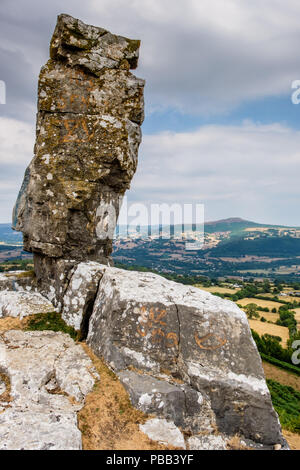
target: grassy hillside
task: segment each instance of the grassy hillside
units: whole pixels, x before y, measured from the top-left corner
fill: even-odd
[[[217,247],[207,251],[211,256],[218,257],[222,257],[226,256],[235,257],[250,255],[255,256],[282,257],[291,257],[300,256],[300,238],[294,238],[290,236],[278,237],[261,237],[253,240],[245,238],[241,236],[241,237],[221,243]]]
[[[140,235],[126,236],[127,229],[124,225],[119,232],[123,236],[115,240],[113,256],[116,263],[128,264],[130,266],[137,265],[162,272],[179,274],[191,276],[207,276],[211,278],[234,276],[243,278],[262,277],[285,280],[296,282],[300,279],[300,229],[296,227],[288,227],[262,224],[237,218],[230,218],[223,220],[205,223],[205,229],[204,244],[201,250],[190,251],[186,249],[186,239],[166,238],[158,237],[160,227],[154,227],[154,236],[147,238],[151,231],[149,227],[141,227]],[[28,256],[21,250],[22,234],[11,229],[10,224],[0,224],[0,261],[4,262],[15,258]],[[169,232],[165,227],[161,227],[162,232],[182,233],[182,226],[174,225]],[[184,228],[186,237],[193,237],[192,224]]]

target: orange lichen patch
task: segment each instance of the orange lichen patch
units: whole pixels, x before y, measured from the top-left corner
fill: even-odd
[[[105,364],[103,360],[96,357],[85,343],[81,343],[85,351],[91,359],[100,376],[100,381],[96,382],[93,390],[86,398],[85,405],[78,414],[78,426],[82,433],[83,447],[86,450],[167,450],[176,449],[175,447],[162,445],[149,439],[146,435],[139,430],[139,424],[143,424],[147,420],[148,416],[132,407],[128,394],[116,376]]]

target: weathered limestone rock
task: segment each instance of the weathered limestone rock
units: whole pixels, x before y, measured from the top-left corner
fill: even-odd
[[[77,426],[77,411],[83,407],[85,397],[93,387],[96,378],[99,378],[90,360],[80,345],[76,345],[72,339],[66,334],[47,331],[25,332],[18,330],[11,330],[0,335],[0,373],[4,374],[9,380],[10,386],[10,402],[5,395],[6,387],[0,386],[0,450],[16,450],[20,449],[29,450],[78,450],[82,448],[81,434]]]
[[[228,439],[226,439],[226,437],[222,435],[218,435],[210,434],[211,435],[194,436],[188,439],[188,443],[190,451],[191,450],[225,450],[227,449],[227,445]]]
[[[10,272],[0,273],[0,290],[15,290],[13,291],[24,290],[31,291],[36,288],[35,283],[35,279],[32,271],[8,271]]]
[[[184,449],[186,449],[185,441],[183,435],[177,427],[173,423],[163,419],[154,418],[149,420],[143,425],[139,425],[141,431],[145,433],[150,439],[157,441],[162,444],[166,445],[170,445]]]
[[[200,392],[185,384],[179,384],[171,381],[171,378],[165,375],[161,375],[160,379],[144,374],[138,374],[132,371],[125,370],[118,373],[118,377],[128,392],[133,405],[147,414],[155,414],[171,421],[182,429],[196,433],[203,431],[213,431],[212,424],[215,425],[214,414],[211,409],[211,404],[208,396],[200,393]]]
[[[245,315],[235,304],[192,287],[174,283],[154,274],[125,271],[109,267],[113,234],[122,198],[136,170],[143,118],[143,82],[129,71],[137,67],[139,42],[115,35],[103,29],[88,25],[67,15],[60,15],[51,43],[50,59],[42,69],[39,80],[39,95],[35,155],[26,172],[13,214],[13,228],[23,232],[24,248],[33,253],[36,279],[17,288],[16,279],[0,278],[0,287],[8,289],[0,294],[0,315],[23,316],[41,309],[44,302],[45,311],[54,308],[39,294],[44,294],[62,314],[65,321],[81,333],[96,354],[103,357],[119,376],[136,407],[157,417],[147,422],[140,428],[153,439],[182,448],[186,447],[184,436],[176,426],[192,435],[187,445],[191,448],[225,448],[230,437],[236,434],[266,448],[286,447],[265,380],[260,358]],[[0,372],[10,378],[12,402],[8,405],[1,397],[7,397],[7,382],[0,377],[0,448],[49,449],[77,449],[82,446],[75,415],[94,382],[90,361],[81,348],[65,335],[57,333],[9,331],[0,336]],[[78,404],[70,402],[67,396],[76,400]]]
[[[0,292],[0,318],[8,316],[22,319],[26,316],[41,313],[53,312],[55,309],[52,303],[47,299],[38,293],[34,293],[21,291],[11,291],[5,290]]]
[[[74,260],[73,265],[81,261],[96,260],[107,264],[111,251],[112,238],[122,198],[136,170],[138,150],[141,139],[140,125],[143,121],[143,93],[144,81],[134,76],[129,70],[137,67],[140,41],[114,35],[104,29],[88,25],[67,15],[59,15],[50,48],[50,59],[42,69],[39,77],[37,131],[34,157],[28,168],[14,209],[13,228],[23,232],[24,249],[34,254],[35,269],[38,280],[53,285],[59,260]]]
[[[186,286],[170,281],[151,273],[141,273],[99,266],[99,270],[104,271],[100,283],[90,322],[87,341],[96,354],[103,357],[113,369],[120,372],[120,377],[126,377],[128,367],[133,367],[160,380],[166,380],[177,387],[176,395],[180,401],[180,387],[173,381],[182,380],[185,385],[200,393],[203,398],[203,411],[198,409],[198,429],[209,418],[211,427],[216,425],[220,433],[230,436],[238,434],[259,443],[271,446],[277,443],[286,444],[282,436],[278,418],[274,410],[266,383],[260,357],[252,337],[246,316],[234,303],[220,298],[190,286]],[[127,386],[133,401],[153,409],[157,399],[154,392],[146,392],[149,379],[143,378],[144,388],[141,380],[135,377],[134,392],[132,382]],[[164,398],[166,406],[165,413],[158,407],[156,414],[171,417],[179,422],[186,411],[181,411],[175,419],[176,408],[169,414],[171,396],[167,384],[153,387],[159,390],[166,390]],[[195,407],[195,397],[191,403]],[[206,409],[211,411],[210,417]]]
[[[88,262],[84,263],[81,263],[74,268],[70,275],[70,281],[63,299],[63,305],[62,318],[71,326],[76,330],[81,330],[83,338],[87,336],[88,330],[89,319],[92,312],[100,281],[104,271],[98,263],[92,262]]]

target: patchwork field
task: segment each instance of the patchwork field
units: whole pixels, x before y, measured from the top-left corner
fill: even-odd
[[[266,322],[262,322],[258,320],[254,319],[250,319],[249,322],[250,327],[261,336],[265,334],[269,334],[275,336],[281,337],[282,339],[281,345],[285,348],[287,346],[287,342],[289,338],[289,331],[287,327],[271,324]]]
[[[269,363],[264,361],[262,361],[262,363],[265,375],[266,378],[274,380],[284,385],[292,387],[296,390],[300,392],[300,377],[296,375],[284,370]]]
[[[278,302],[253,298],[246,298],[239,300],[237,303],[240,305],[244,306],[249,304],[252,303],[256,304],[256,305],[261,307],[266,308],[266,307],[270,309],[276,308],[278,311],[279,307],[284,304],[282,304]],[[263,311],[262,315],[264,313]]]
[[[279,318],[279,314],[275,313],[264,312],[258,311],[260,318],[263,317],[269,322],[276,323],[276,322]]]
[[[299,330],[300,328],[300,308],[297,308],[292,310],[294,313],[295,311],[295,318],[297,322],[298,328]]]
[[[300,300],[300,298],[299,297],[291,296],[278,296],[278,299],[286,302],[299,302]]]
[[[224,294],[226,293],[230,294],[234,294],[240,289],[234,289],[227,287],[212,286],[208,287],[204,287],[199,284],[198,284],[194,286],[197,287],[202,290],[204,290],[211,293],[219,293]]]

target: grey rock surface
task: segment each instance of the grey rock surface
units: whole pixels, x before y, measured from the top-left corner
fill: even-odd
[[[24,249],[33,253],[36,279],[30,284],[1,276],[0,315],[22,316],[55,308],[62,313],[64,320],[81,333],[96,354],[104,358],[108,365],[119,375],[135,406],[158,416],[141,427],[153,440],[185,448],[185,441],[176,424],[191,433],[218,428],[219,437],[193,437],[189,445],[201,448],[222,448],[227,437],[238,434],[265,446],[285,445],[277,415],[273,409],[260,358],[245,315],[235,304],[193,287],[174,283],[154,274],[125,271],[109,267],[113,235],[122,199],[136,170],[144,111],[143,92],[144,82],[129,71],[137,67],[140,42],[112,34],[105,29],[88,25],[68,15],[59,15],[50,47],[50,59],[42,69],[39,77],[35,156],[26,171],[13,214],[13,228],[23,232]],[[77,449],[81,446],[75,413],[81,406],[94,381],[89,360],[80,347],[75,345],[70,338],[58,333],[9,331],[0,336],[0,372],[10,377],[12,403],[0,403],[0,448]],[[0,390],[7,386],[1,378]],[[78,402],[72,404],[68,396]]]
[[[144,424],[139,426],[140,430],[143,432],[151,439],[165,445],[171,445],[182,449],[186,449],[186,446],[183,434],[180,431],[173,423],[162,418],[153,418],[155,419],[150,419]]]
[[[85,397],[93,387],[95,380],[99,378],[90,360],[80,345],[76,345],[67,334],[48,331],[26,332],[19,330],[13,330],[0,334],[0,372],[9,379],[10,387],[10,401],[2,402],[0,394],[0,405],[2,409],[0,416],[0,450],[40,450],[44,449],[59,450],[78,450],[82,448],[81,434],[77,426],[77,412],[83,406]]]
[[[102,277],[104,270],[98,263],[93,262],[79,263],[70,274],[70,282],[63,298],[63,303],[62,318],[77,331],[81,330],[84,337],[87,336],[88,330],[89,318],[91,314],[98,289],[99,283]]]
[[[154,274],[129,271],[106,267],[100,283],[90,323],[87,341],[96,354],[103,357],[114,370],[121,371],[131,366],[158,378],[165,371],[176,379],[179,379],[209,400],[215,423],[222,434],[233,435],[238,433],[254,441],[270,445],[284,442],[278,418],[273,408],[269,391],[266,384],[260,356],[254,343],[246,316],[233,302],[225,300],[193,287],[172,282]]]
[[[144,118],[144,106],[143,95],[144,81],[134,76],[129,70],[137,67],[140,42],[112,34],[104,29],[88,25],[68,15],[59,15],[50,47],[50,59],[42,69],[39,77],[37,127],[34,157],[26,171],[21,189],[13,212],[13,228],[23,232],[24,249],[34,254],[35,271],[40,285],[54,284],[59,259],[80,261],[95,260],[108,264],[112,247],[112,238],[123,195],[128,188],[137,167],[138,149],[141,139],[140,127]]]
[[[26,316],[41,313],[53,312],[55,309],[52,303],[48,299],[44,297],[39,293],[34,292],[18,291],[11,291],[5,290],[0,292],[0,318],[8,316],[22,319]]]
[[[188,442],[189,450],[227,450],[227,446],[228,440],[225,436],[221,435],[219,435],[209,434],[211,435],[194,436],[188,439]]]
[[[4,273],[0,273],[0,291],[5,290],[10,290],[16,291],[20,290],[31,291],[35,290],[37,291],[35,283],[35,279],[32,272],[26,271],[9,271]]]
[[[153,414],[171,421],[182,429],[196,433],[202,431],[206,431],[213,430],[212,425],[215,425],[214,414],[211,409],[211,404],[208,396],[202,394],[188,385],[172,382],[172,377],[164,376],[158,378],[148,375],[136,373],[132,371],[125,370],[118,373],[118,377],[128,392],[133,405],[147,414]]]

